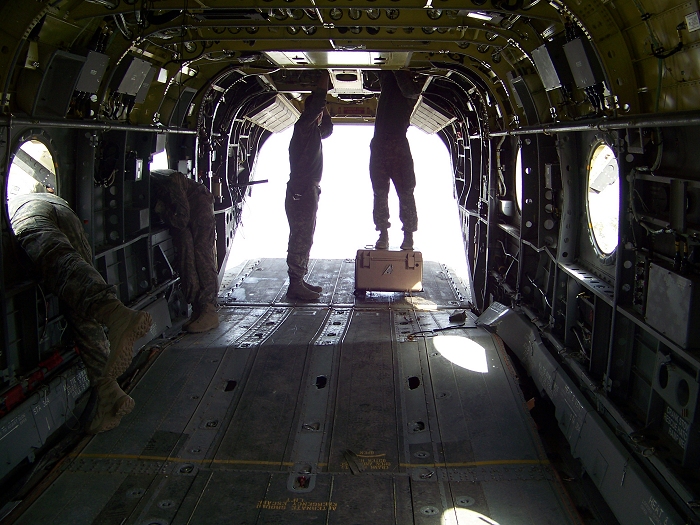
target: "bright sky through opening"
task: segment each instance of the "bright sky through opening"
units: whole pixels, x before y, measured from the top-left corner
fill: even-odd
[[[333,135],[323,141],[324,167],[316,229],[310,258],[354,259],[357,250],[376,243],[377,235],[372,218],[373,195],[369,172],[369,145],[374,129],[372,125],[336,125]],[[424,260],[444,262],[466,280],[467,273],[457,203],[454,197],[451,163],[446,147],[437,135],[429,135],[411,126],[408,137],[414,159],[417,182],[415,193],[418,216],[418,230],[414,235],[414,249],[422,251]],[[252,186],[244,205],[241,225],[236,234],[229,259],[229,268],[247,260],[261,257],[286,258],[289,230],[284,208],[284,197],[289,174],[288,146],[293,130],[290,126],[286,131],[271,135],[260,150],[252,179],[270,181]],[[389,201],[391,217],[390,249],[398,249],[403,237],[398,212],[398,200],[392,185]]]

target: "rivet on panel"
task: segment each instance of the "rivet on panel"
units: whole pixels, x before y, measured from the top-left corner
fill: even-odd
[[[467,496],[457,496],[459,497],[455,498],[455,503],[460,506],[464,507],[468,507],[474,505],[475,501],[475,499],[471,497]]]

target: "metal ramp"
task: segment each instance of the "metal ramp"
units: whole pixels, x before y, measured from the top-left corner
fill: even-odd
[[[424,270],[424,292],[412,295],[379,293],[360,298],[353,296],[353,260],[315,260],[310,279],[325,288],[319,303],[286,303],[286,266],[283,259],[266,259],[245,265],[238,275],[227,275],[221,294],[221,327],[206,334],[182,336],[166,348],[131,392],[137,406],[117,429],[97,436],[62,464],[60,475],[15,523],[176,525],[205,524],[444,524],[558,525],[582,523],[542,447],[503,346],[495,336],[474,325],[471,313],[463,323],[449,322],[450,314],[468,306],[469,294],[443,265],[427,263]]]

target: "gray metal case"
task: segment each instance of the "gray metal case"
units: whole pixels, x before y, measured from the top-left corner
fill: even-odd
[[[423,290],[422,281],[422,270],[423,266],[422,253],[417,251],[397,251],[366,249],[362,249],[357,252],[355,264],[355,290],[360,291],[384,291],[407,292],[419,292]]]

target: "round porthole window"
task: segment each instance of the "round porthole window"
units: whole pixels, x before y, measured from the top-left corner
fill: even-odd
[[[515,166],[515,193],[518,210],[522,210],[523,177],[522,156],[522,149],[523,148],[519,147],[517,152]]]
[[[39,140],[31,139],[22,143],[15,153],[7,178],[7,200],[16,196],[31,193],[56,192],[56,173],[54,159],[46,144]]]
[[[588,188],[587,207],[590,231],[593,243],[600,256],[605,257],[610,256],[616,249],[618,242],[620,186],[618,161],[612,149],[606,143],[599,143],[594,146],[588,165]]]

